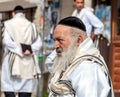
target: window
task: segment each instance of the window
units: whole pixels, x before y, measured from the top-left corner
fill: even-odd
[[[117,35],[120,35],[120,5],[119,0],[117,0]]]

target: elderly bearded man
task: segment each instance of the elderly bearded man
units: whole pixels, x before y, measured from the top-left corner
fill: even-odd
[[[55,42],[54,45],[54,47],[57,53],[57,55],[55,59],[52,67],[50,83],[49,84],[50,94],[49,92],[49,97],[114,97],[113,92],[113,90],[111,80],[110,78],[108,69],[105,63],[103,58],[100,54],[99,50],[97,49],[93,43],[92,39],[87,37],[86,30],[86,29],[83,23],[80,19],[70,16],[72,17],[67,17],[61,20],[56,27],[54,31],[53,37]]]
[[[72,0],[74,1],[73,4],[75,5],[75,9],[72,14],[72,16],[74,16],[82,20],[82,21],[86,27],[86,30],[87,36],[92,38],[93,41],[94,39],[94,43],[97,48],[99,48],[99,35],[102,34],[104,27],[103,23],[96,17],[94,13],[92,8],[84,7],[84,4],[85,0]],[[51,68],[50,68],[56,55],[56,53],[54,50],[51,54],[50,52],[50,55],[47,56],[45,63],[47,65],[49,72]]]

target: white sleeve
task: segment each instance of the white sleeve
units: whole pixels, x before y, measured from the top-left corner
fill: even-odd
[[[40,36],[39,34],[37,39],[31,46],[33,52],[38,51],[39,51],[42,46],[42,41],[40,37]]]
[[[55,58],[57,55],[56,50],[53,50],[51,54],[50,52],[50,55],[48,55],[45,61],[45,63],[47,67],[49,72],[53,69],[52,68],[53,62]]]
[[[23,56],[22,51],[20,44],[16,43],[14,40],[12,40],[6,29],[5,29],[3,33],[3,43],[8,50],[19,55],[19,56]]]
[[[96,15],[95,17],[95,14],[93,12],[87,11],[86,14],[87,17],[89,22],[90,22],[90,23],[94,28],[94,34],[98,34],[96,35],[101,34],[102,34],[103,30],[104,30],[104,26],[101,20],[100,21]]]

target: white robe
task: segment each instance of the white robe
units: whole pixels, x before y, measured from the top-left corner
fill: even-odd
[[[35,84],[36,80],[34,79],[24,79],[11,77],[10,73],[10,69],[9,65],[8,60],[9,57],[7,53],[8,51],[9,50],[13,52],[22,57],[23,55],[22,50],[21,52],[20,44],[17,43],[13,41],[8,33],[7,29],[5,29],[3,34],[4,38],[5,48],[4,47],[5,51],[6,55],[5,55],[2,65],[1,83],[1,91],[16,92],[31,92],[35,91]],[[40,50],[41,46],[42,46],[42,42],[40,38],[40,37],[39,35],[37,39],[31,46],[33,53],[36,51]],[[12,19],[17,18],[21,18],[21,20],[26,18],[24,16],[22,13],[19,13]],[[25,24],[23,21],[23,25]]]
[[[107,78],[100,65],[99,64],[88,60],[84,60],[83,62],[78,65],[68,77],[67,80],[69,80],[71,82],[72,88],[75,90],[76,94],[75,92],[75,97],[107,97],[107,96],[109,92],[111,87],[110,88],[109,82]],[[93,44],[92,40],[90,40],[89,38],[87,39],[80,45],[79,49],[78,56],[80,56],[84,55],[89,54],[93,55],[96,54]],[[74,97],[70,95],[72,94],[65,94],[67,95],[62,95],[56,97]],[[50,92],[49,97],[53,97],[55,96],[50,96],[53,93],[51,92]],[[52,82],[49,85],[50,88]],[[98,54],[99,56],[99,51]]]

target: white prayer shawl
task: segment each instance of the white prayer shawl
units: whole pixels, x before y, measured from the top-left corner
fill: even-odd
[[[107,96],[110,90],[110,87],[112,90],[112,86],[109,85],[109,81],[108,78],[103,71],[104,69],[105,68],[106,68],[105,70],[107,73],[108,76],[108,70],[106,66],[107,65],[102,66],[104,67],[103,70],[102,70],[101,66],[97,63],[93,61],[85,60],[84,60],[79,63],[79,64],[75,66],[74,63],[72,67],[70,65],[69,68],[73,68],[75,69],[71,70],[73,69],[70,69],[70,71],[67,69],[61,78],[60,80],[59,77],[60,75],[61,77],[60,71],[56,72],[56,73],[51,80],[50,85],[49,83],[50,92],[49,97],[109,97]],[[77,52],[77,54],[75,58],[76,59],[81,56],[86,55],[93,55],[100,58],[103,62],[105,62],[104,61],[99,52],[94,46],[91,39],[88,38],[81,44]],[[61,80],[67,80],[68,82],[70,81],[72,89],[75,91],[75,95],[74,96],[70,88],[63,84],[60,84],[57,82]],[[57,91],[58,95],[59,94],[61,95],[54,96],[54,91]],[[113,95],[112,97],[114,97]]]
[[[22,43],[30,45],[37,39],[37,31],[36,33],[33,27],[33,24],[26,19],[22,19],[21,21],[21,18],[14,18],[16,19],[12,19],[6,22],[5,21],[5,26],[7,30],[9,35],[10,35],[11,39],[18,44]],[[12,73],[11,75],[17,76],[21,78],[27,78],[29,79],[34,77],[34,75],[38,74],[36,73],[40,74],[40,71],[38,68],[39,71],[38,71],[36,71],[36,67],[37,64],[38,66],[38,63],[36,60],[37,57],[34,56],[38,56],[38,51],[33,55],[20,57],[19,55],[13,53],[8,57],[12,57],[12,59],[14,55],[14,59],[12,60],[8,60],[10,61],[14,61],[9,65],[13,65],[11,67],[11,73]],[[23,24],[24,22],[24,26]],[[37,66],[37,68],[39,67]]]
[[[5,49],[5,54],[2,65],[1,85],[1,91],[10,91],[27,92],[31,92],[35,90],[35,79],[33,79],[33,74],[34,70],[37,70],[37,73],[40,73],[40,71],[39,67],[36,67],[36,65],[32,63],[34,63],[32,55],[27,57],[24,56],[21,49],[20,43],[23,43],[30,44],[32,48],[33,53],[33,57],[35,54],[35,59],[37,63],[38,59],[37,61],[38,56],[38,52],[40,49],[42,45],[42,43],[39,35],[36,34],[36,31],[34,35],[33,33],[33,29],[31,23],[27,20],[25,18],[23,14],[22,13],[18,13],[14,18],[10,20],[5,23],[5,29],[3,35],[3,42]],[[10,69],[9,57],[9,51],[13,52],[18,57],[14,57],[17,59],[15,67],[16,68],[14,69],[18,71],[17,72],[15,71],[13,72],[20,74],[21,77],[20,78],[14,77],[11,76]],[[35,35],[36,39],[34,42],[30,39]],[[16,23],[16,25],[13,24],[17,21],[20,25],[19,27]],[[25,28],[26,26],[27,24],[27,28]],[[20,37],[18,36],[22,36],[22,38]],[[22,67],[18,68],[22,65]],[[19,71],[23,70],[21,71],[23,72],[19,72]],[[28,71],[28,72],[25,71],[29,70]],[[14,23],[12,23],[13,21]],[[12,33],[14,34],[11,34]]]

